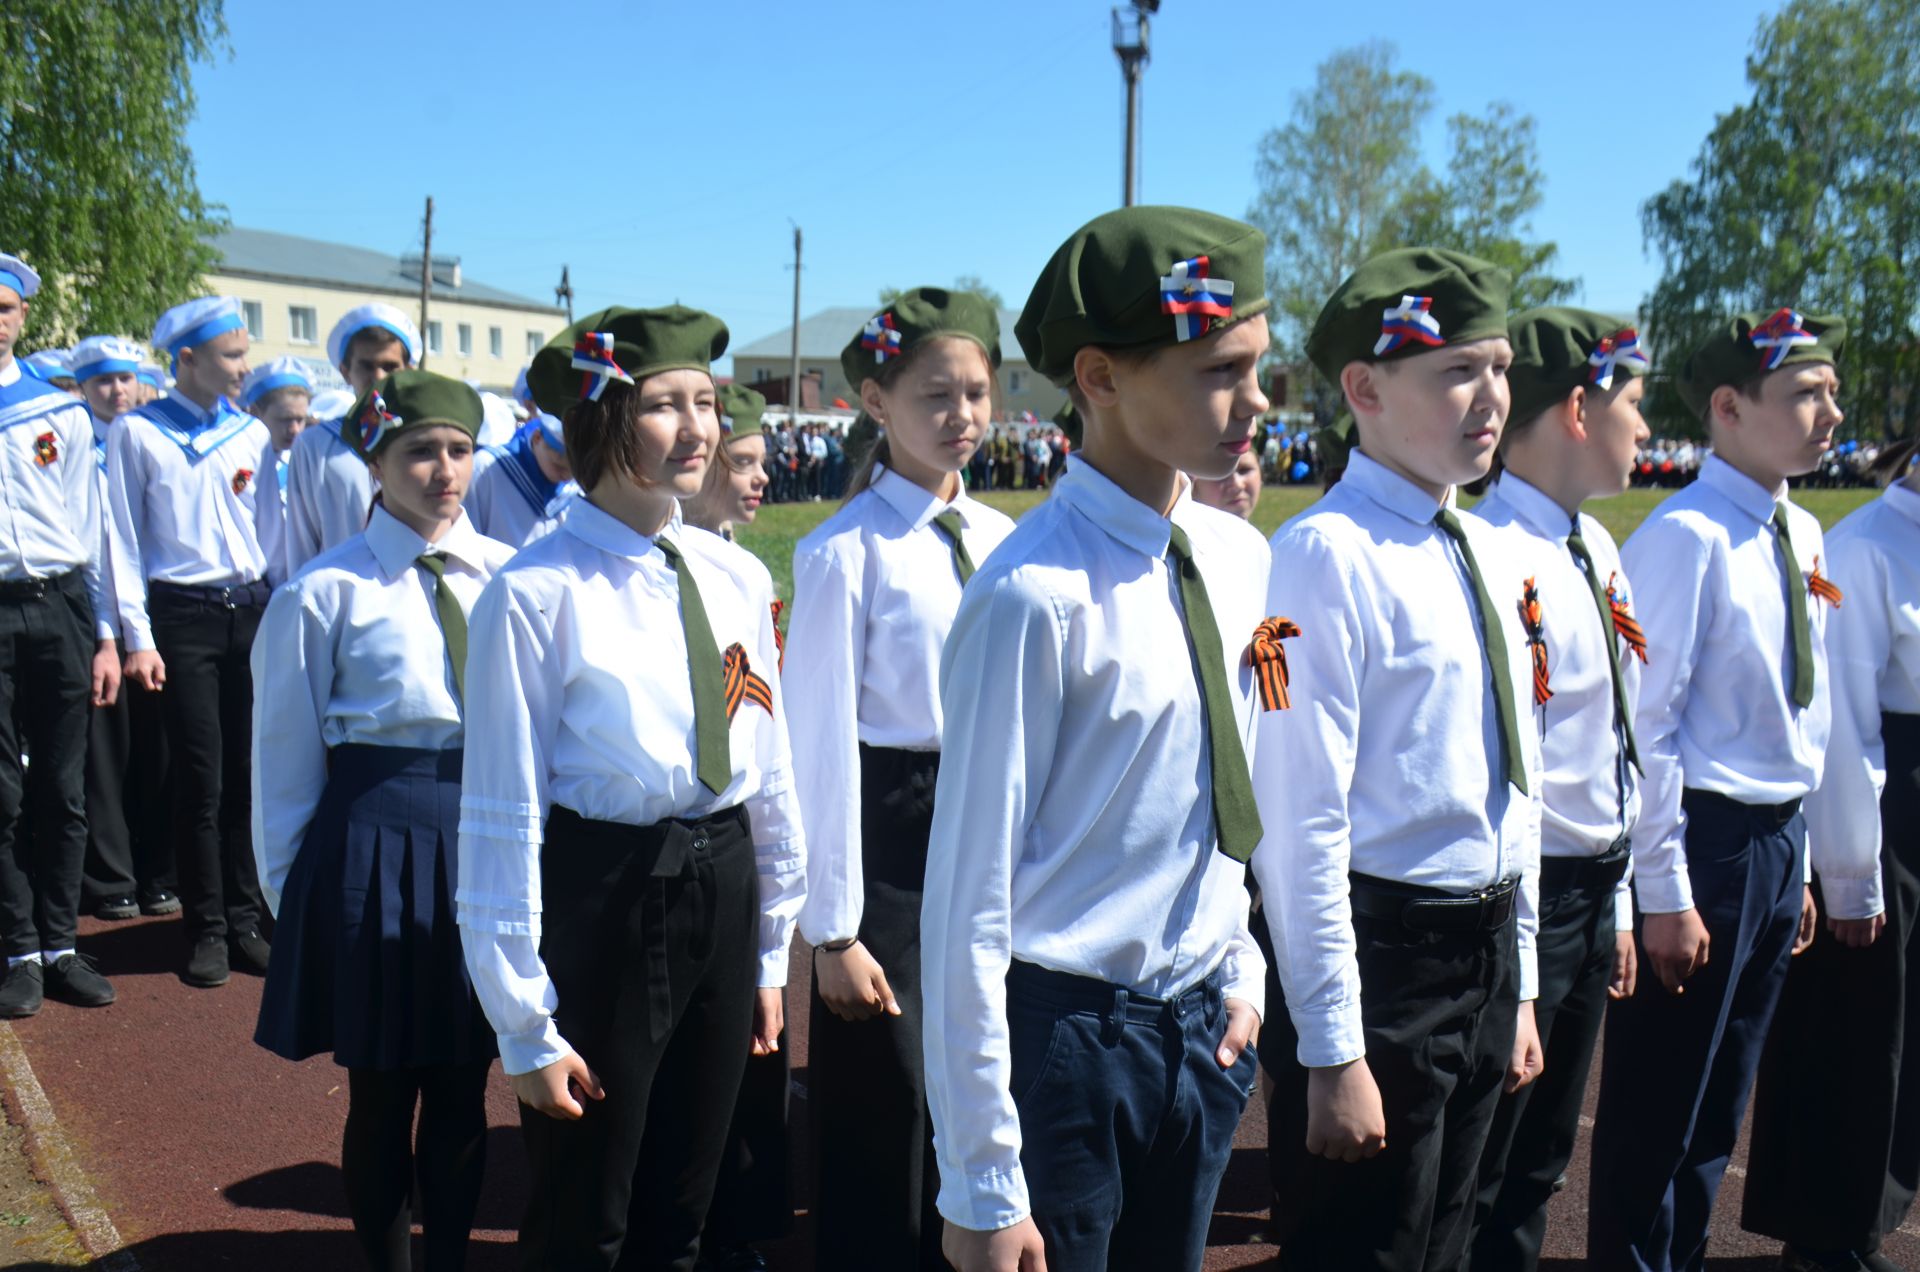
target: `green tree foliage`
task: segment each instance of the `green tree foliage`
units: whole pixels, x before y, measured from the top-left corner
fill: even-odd
[[[202,276],[213,260],[206,238],[219,222],[199,194],[185,132],[194,108],[190,69],[225,44],[222,0],[7,0],[0,8],[0,248],[24,258],[42,274],[46,285],[34,301],[21,350],[67,343],[79,335],[114,331],[143,337],[163,308],[204,291]]]
[[[1543,196],[1533,118],[1495,102],[1484,116],[1456,115],[1447,121],[1451,152],[1445,174],[1432,173],[1420,159],[1420,137],[1434,106],[1433,87],[1423,76],[1396,67],[1393,46],[1377,42],[1336,53],[1317,68],[1314,86],[1294,98],[1289,122],[1266,133],[1256,150],[1257,195],[1247,216],[1269,237],[1268,267],[1276,351],[1296,357],[1322,305],[1342,279],[1365,259],[1389,247],[1425,242],[1465,250],[1502,264],[1516,276],[1516,302],[1531,305],[1564,298],[1577,284],[1550,274],[1557,246],[1529,240],[1529,219]],[[1314,372],[1309,397],[1326,423],[1339,403]]]
[[[1841,368],[1850,429],[1868,437],[1906,435],[1920,423],[1920,42],[1920,7],[1907,0],[1802,0],[1763,22],[1746,65],[1752,100],[1719,117],[1686,179],[1676,181],[1642,206],[1645,240],[1662,260],[1662,277],[1644,307],[1658,361],[1670,366],[1730,312],[1791,306],[1806,312],[1836,312],[1847,317],[1851,331]],[[1658,384],[1648,406],[1657,432],[1698,428],[1668,385]]]

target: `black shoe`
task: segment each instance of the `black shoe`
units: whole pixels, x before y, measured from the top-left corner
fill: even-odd
[[[205,935],[198,938],[192,947],[182,978],[189,985],[201,988],[212,988],[226,985],[230,978],[227,939],[221,935]]]
[[[10,966],[0,981],[0,1018],[16,1019],[30,1017],[38,1013],[43,1003],[43,970],[39,960],[29,960]]]
[[[141,908],[135,897],[127,895],[108,898],[98,903],[93,910],[94,917],[104,920],[125,920],[134,918],[139,916]]]
[[[168,890],[160,889],[151,893],[139,902],[139,908],[142,913],[151,916],[161,916],[179,913],[183,906],[176,894]]]
[[[1875,1251],[1862,1254],[1861,1261],[1871,1272],[1908,1272],[1901,1265],[1896,1263],[1879,1251]]]
[[[1797,1248],[1789,1245],[1783,1248],[1779,1265],[1781,1272],[1870,1272],[1870,1265],[1852,1250],[1820,1251]]]
[[[234,968],[245,973],[261,976],[266,975],[269,966],[270,944],[256,928],[229,938],[230,959]]]
[[[80,1007],[102,1007],[115,1002],[116,994],[112,986],[97,970],[97,966],[92,958],[76,953],[64,955],[44,970],[45,993],[56,1000]]]
[[[763,1256],[748,1243],[718,1246],[710,1252],[703,1251],[696,1266],[696,1272],[765,1272],[770,1267]]]

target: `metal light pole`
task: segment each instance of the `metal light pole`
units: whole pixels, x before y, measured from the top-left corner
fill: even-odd
[[[1141,74],[1149,59],[1149,17],[1158,10],[1160,0],[1133,0],[1132,4],[1115,6],[1112,10],[1112,45],[1120,61],[1126,90],[1126,117],[1123,162],[1123,206],[1133,206],[1137,200],[1137,175],[1139,110],[1138,93]]]

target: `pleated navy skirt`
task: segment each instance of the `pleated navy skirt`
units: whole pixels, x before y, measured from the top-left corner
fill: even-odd
[[[347,744],[330,751],[328,780],[318,810],[285,881],[255,1042],[292,1061],[331,1051],[337,1064],[350,1068],[397,1069],[468,1063],[496,1055],[495,1038],[470,987],[454,908],[461,767],[460,752]]]

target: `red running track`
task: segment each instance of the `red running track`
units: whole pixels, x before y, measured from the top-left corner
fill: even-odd
[[[290,1065],[250,1042],[262,982],[240,975],[220,991],[193,990],[178,981],[183,935],[177,921],[147,920],[112,925],[86,920],[80,944],[115,982],[119,1002],[91,1012],[50,1003],[37,1018],[14,1024],[42,1084],[110,1216],[146,1272],[205,1272],[210,1269],[271,1269],[275,1272],[336,1272],[361,1266],[348,1224],[336,1160],[346,1105],[344,1073],[325,1058]],[[512,1247],[526,1175],[513,1100],[497,1069],[491,1091],[488,1176],[470,1267],[475,1272],[504,1272],[517,1266]],[[1257,1101],[1244,1122],[1215,1217],[1208,1270],[1270,1266],[1272,1249],[1255,1241],[1265,1222],[1264,1116]],[[1569,1188],[1556,1200],[1544,1269],[1555,1272],[1584,1269],[1584,1143]],[[1757,1272],[1771,1267],[1777,1246],[1739,1233],[1730,1214],[1720,1215],[1709,1265],[1716,1272]],[[805,1171],[794,1186],[799,1213],[793,1235],[764,1249],[776,1270],[811,1272]],[[790,1037],[798,1096],[805,1086],[807,984],[801,980],[790,993]],[[805,1099],[793,1101],[797,1163],[805,1163]],[[1886,1252],[1920,1267],[1920,1241],[1904,1235]]]

